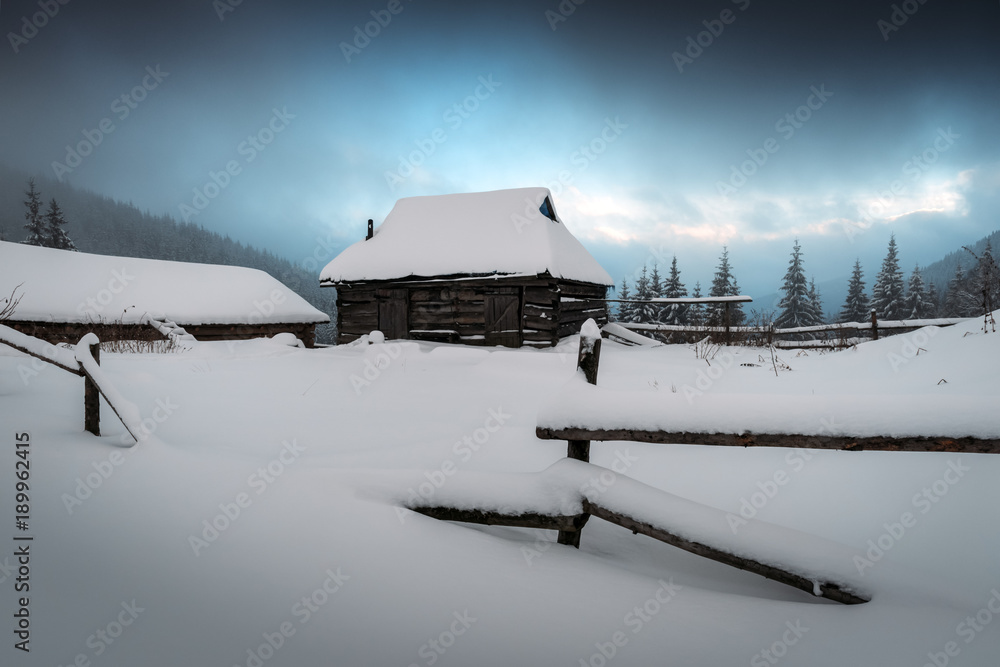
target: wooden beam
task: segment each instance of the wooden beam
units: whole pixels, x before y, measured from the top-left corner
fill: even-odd
[[[752,297],[745,295],[738,295],[736,296],[710,297],[690,297],[672,298],[660,297],[648,299],[599,299],[610,303],[641,303],[664,304],[702,304],[725,303],[745,303],[752,302]]]
[[[60,363],[48,357],[36,353],[27,348],[21,346],[9,341],[5,340],[1,343],[30,356],[40,359],[63,370],[82,377],[84,374],[79,366],[73,368]]]
[[[536,513],[508,514],[497,512],[478,510],[464,510],[441,506],[407,507],[415,512],[440,520],[454,521],[487,525],[494,525],[576,532],[580,531],[589,518],[586,514],[574,515],[547,515]]]
[[[682,444],[743,447],[780,447],[856,451],[898,451],[1000,454],[1000,438],[946,437],[858,437],[788,434],[746,434],[670,432],[629,429],[606,429],[598,430],[575,428],[556,429],[544,427],[536,427],[536,437],[545,440],[557,440],[630,441],[654,444]]]
[[[559,543],[577,547],[580,545],[564,541],[565,537],[572,535],[578,536],[591,515],[674,546],[702,557],[757,574],[815,595],[816,588],[812,580],[771,565],[766,564],[683,538],[667,530],[614,511],[585,499],[582,506],[586,513],[575,515],[547,515],[536,513],[511,514],[480,510],[464,510],[440,506],[408,507],[413,511],[435,519],[479,524],[553,530],[560,531]],[[819,596],[845,604],[857,604],[869,601],[866,597],[850,592],[831,582],[819,582]]]
[[[583,503],[584,509],[588,514],[669,544],[699,556],[760,575],[772,580],[797,588],[816,596],[816,588],[813,581],[775,566],[762,563],[742,557],[702,544],[685,539],[666,530],[613,511],[585,499]],[[857,604],[868,602],[869,598],[862,597],[841,588],[836,584],[829,582],[819,582],[819,596],[845,604]]]
[[[578,352],[577,372],[582,372],[587,382],[592,385],[597,384],[602,339],[600,337],[594,338],[581,334]],[[567,440],[567,457],[573,459],[589,463],[590,445],[589,438],[576,438]],[[574,531],[560,531],[557,539],[558,543],[579,548],[581,536],[580,529]]]
[[[93,380],[90,375],[84,372],[84,412],[85,430],[90,433],[96,436],[100,437],[100,391],[98,386]],[[96,363],[100,365],[100,344],[90,345],[90,353]]]

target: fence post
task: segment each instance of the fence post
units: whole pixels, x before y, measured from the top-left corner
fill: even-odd
[[[587,382],[593,385],[597,385],[597,378],[602,338],[598,335],[596,338],[586,335],[587,327],[586,324],[581,332],[577,369],[583,372]],[[590,440],[568,440],[567,457],[589,463]],[[579,548],[582,525],[581,529],[574,531],[558,531],[557,543]],[[584,524],[589,515],[585,515]]]
[[[587,382],[593,385],[597,384],[598,370],[602,338],[590,338],[581,333],[577,370],[583,372]],[[590,440],[569,440],[567,456],[574,459],[589,462]]]
[[[98,388],[87,375],[84,375],[84,392],[85,430],[96,436],[100,436],[100,394]],[[100,364],[100,345],[98,344],[89,346],[91,354],[98,365]]]
[[[877,341],[879,338],[877,320],[877,315],[875,309],[871,309],[871,324],[873,340]]]

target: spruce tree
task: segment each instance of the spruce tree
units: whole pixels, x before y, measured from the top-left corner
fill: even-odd
[[[644,264],[640,275],[635,284],[635,291],[633,298],[638,301],[644,301],[650,299],[650,282],[646,265]],[[650,323],[652,312],[651,308],[652,304],[644,303],[635,303],[631,321],[635,323]]]
[[[28,179],[29,190],[25,192],[27,198],[24,202],[26,208],[25,215],[26,223],[24,227],[28,232],[27,237],[23,243],[30,245],[41,246],[48,246],[48,237],[44,218],[41,213],[41,202],[40,195],[35,188],[34,179]]]
[[[663,296],[663,286],[661,282],[661,277],[658,271],[658,265],[654,263],[649,282],[649,298],[659,298]],[[663,306],[660,304],[647,304],[650,318],[648,322],[656,324],[662,323],[663,317]]]
[[[688,326],[705,326],[706,322],[705,304],[697,303],[691,305],[687,310],[686,315]],[[697,280],[691,297],[696,298],[700,298],[703,296],[700,284]]]
[[[899,265],[896,242],[892,234],[888,247],[888,251],[874,285],[871,305],[876,312],[879,319],[888,320],[901,320],[904,315],[904,288],[903,277]]]
[[[618,298],[622,300],[618,305],[618,322],[632,322],[631,318],[632,304],[626,302],[632,297],[628,286],[627,279],[623,277],[621,287],[619,291]]]
[[[808,326],[815,323],[810,314],[809,289],[803,271],[800,246],[797,239],[794,244],[790,262],[781,289],[784,295],[777,305],[781,310],[774,323],[775,328],[790,328]]]
[[[674,256],[671,263],[670,272],[663,288],[663,296],[666,298],[686,298],[688,294],[687,290],[680,278],[680,272],[677,266],[677,258]],[[683,304],[675,304],[667,304],[664,310],[663,321],[665,324],[680,325],[687,323],[687,317],[688,307]]]
[[[821,296],[816,288],[814,278],[811,277],[808,292],[808,306],[807,311],[810,324],[806,326],[813,326],[820,325],[825,323],[825,316],[823,310]]]
[[[937,288],[934,283],[930,283],[927,291],[928,295],[928,299],[932,305],[933,309],[933,313],[930,317],[938,317],[941,309],[940,295],[939,294]]]
[[[48,247],[56,248],[66,250],[77,250],[75,245],[63,228],[67,221],[65,219],[62,212],[55,199],[50,200],[49,210],[46,214],[46,228],[48,239]]]
[[[847,296],[839,318],[840,322],[865,322],[870,320],[870,304],[869,299],[865,292],[865,284],[863,280],[863,272],[858,258],[856,261],[849,283]]]
[[[976,313],[976,305],[975,300],[969,289],[969,281],[960,262],[958,263],[954,275],[949,283],[944,305],[944,313],[946,317],[973,317]]]
[[[904,319],[922,319],[934,317],[935,307],[926,289],[919,267],[915,267],[908,281],[907,292],[904,303]]]
[[[710,297],[733,296],[739,295],[739,288],[729,263],[728,248],[724,245],[719,265],[714,275],[709,295]],[[725,322],[725,304],[721,303],[710,304],[707,310],[708,324],[715,326],[723,326]],[[741,304],[733,303],[729,305],[730,311],[730,325],[735,326],[741,325],[745,319]]]

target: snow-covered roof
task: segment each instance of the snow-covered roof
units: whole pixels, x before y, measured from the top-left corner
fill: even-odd
[[[0,241],[0,299],[6,299],[18,284],[23,284],[17,293],[23,296],[10,320],[19,321],[83,322],[94,321],[138,323],[145,313],[154,318],[172,320],[181,325],[224,324],[315,323],[329,322],[329,316],[316,309],[280,282],[263,271],[239,267],[108,256],[66,251]]]
[[[360,241],[347,248],[323,269],[319,278],[324,285],[359,281],[459,275],[536,275],[546,273],[558,278],[613,286],[613,280],[566,227],[556,213],[553,199],[549,189],[537,187],[448,195],[400,198],[371,239]]]

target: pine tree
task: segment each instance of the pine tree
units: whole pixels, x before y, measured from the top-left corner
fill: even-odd
[[[888,320],[898,320],[903,318],[904,312],[904,286],[902,273],[899,267],[896,242],[892,234],[888,247],[888,251],[874,285],[871,304],[879,319]]]
[[[846,300],[839,317],[839,322],[864,322],[870,319],[870,304],[869,299],[865,292],[865,284],[863,280],[863,273],[859,259],[857,259],[849,282]]]
[[[650,289],[650,282],[646,266],[644,263],[640,276],[637,280],[635,286],[635,291],[633,298],[637,301],[644,301],[651,298]],[[650,323],[652,314],[652,304],[644,303],[635,303],[631,321],[635,323]]]
[[[41,213],[41,202],[40,195],[35,188],[34,179],[29,179],[29,190],[25,192],[27,198],[24,202],[26,208],[25,215],[26,223],[23,227],[28,231],[28,235],[23,243],[30,245],[41,246],[48,246],[48,238],[44,219]]]
[[[65,219],[62,212],[54,197],[50,202],[49,209],[46,215],[46,228],[48,239],[48,247],[56,248],[66,250],[77,250],[75,245],[63,228],[67,221]]]
[[[618,305],[618,322],[631,322],[632,310],[632,304],[626,302],[632,297],[628,286],[627,279],[623,277],[621,287],[619,291],[618,298],[622,300]]]
[[[823,310],[821,296],[816,288],[814,278],[811,277],[808,292],[808,318],[811,323],[806,326],[815,326],[825,323],[825,316]]]
[[[976,305],[975,300],[969,289],[969,281],[960,262],[956,267],[956,271],[949,283],[944,305],[944,313],[946,317],[973,317],[976,313]]]
[[[775,328],[790,328],[808,326],[816,323],[811,316],[808,286],[803,271],[800,245],[796,239],[793,247],[792,258],[787,269],[781,289],[785,294],[777,305],[781,310],[774,323]]]
[[[938,317],[941,309],[940,295],[939,294],[937,288],[934,283],[930,283],[927,290],[929,302],[933,305],[933,313],[930,317]]]
[[[659,298],[663,296],[663,286],[661,282],[661,277],[658,271],[658,267],[655,262],[649,280],[649,298]],[[664,307],[659,304],[647,304],[647,308],[650,317],[649,322],[656,324],[662,323]]]
[[[739,295],[739,287],[733,274],[729,263],[728,248],[724,246],[719,265],[714,275],[709,296],[714,297]],[[723,326],[725,322],[725,303],[710,304],[707,310],[708,324],[715,326]],[[734,303],[730,305],[730,325],[735,326],[741,325],[745,319],[741,304]]]
[[[919,267],[915,267],[908,281],[907,292],[904,303],[904,319],[922,319],[934,317],[935,307],[927,292]]]
[[[677,259],[675,255],[672,260],[669,276],[664,284],[663,291],[664,298],[686,298],[688,294],[687,290],[680,278],[680,272],[677,266]],[[681,304],[675,304],[668,304],[664,310],[663,321],[665,324],[680,325],[687,323],[688,306]]]
[[[704,326],[706,322],[705,304],[697,303],[691,305],[687,310],[686,315],[688,326]],[[697,281],[692,294],[692,298],[702,298],[702,292],[699,280]]]

